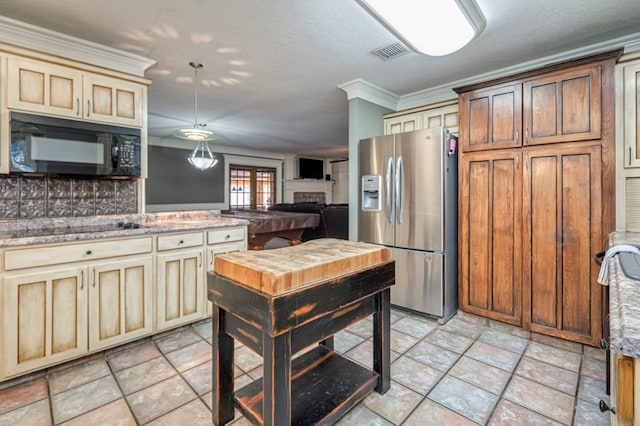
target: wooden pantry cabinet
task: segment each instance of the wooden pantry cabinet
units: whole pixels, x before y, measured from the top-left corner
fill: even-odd
[[[78,120],[83,120],[134,127],[143,127],[144,104],[146,100],[146,85],[38,60],[11,56],[7,60],[8,85],[7,90],[7,107],[11,110],[17,110],[32,113],[56,116]]]
[[[604,248],[606,236],[614,230],[615,202],[613,67],[619,52],[612,52],[456,90],[460,95],[459,224],[459,305],[462,310],[523,327],[529,330],[596,346],[602,334],[602,288],[596,282],[598,271],[593,255]]]

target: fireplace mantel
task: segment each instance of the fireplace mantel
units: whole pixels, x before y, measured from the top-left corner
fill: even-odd
[[[283,180],[283,202],[288,203],[294,202],[293,196],[294,192],[325,192],[325,203],[330,205],[332,197],[332,187],[333,181],[309,179],[295,179],[293,180]]]

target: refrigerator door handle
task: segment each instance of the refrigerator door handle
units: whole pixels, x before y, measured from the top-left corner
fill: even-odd
[[[402,224],[404,209],[404,190],[405,192],[404,183],[404,167],[402,155],[397,158],[396,174],[395,178],[396,214],[396,219],[398,224]]]
[[[389,223],[393,223],[393,219],[394,213],[391,194],[392,177],[394,173],[394,165],[392,157],[388,157],[387,164],[387,168],[385,177],[386,187],[386,196],[385,198],[387,219]]]

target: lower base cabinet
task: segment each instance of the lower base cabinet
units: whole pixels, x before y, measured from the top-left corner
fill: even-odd
[[[151,334],[153,330],[151,272],[152,274],[152,256],[149,255],[90,267],[89,302],[89,351],[98,350]]]
[[[205,294],[204,281],[203,250],[198,249],[176,251],[157,256],[156,309],[156,330],[161,331],[194,321],[204,317],[204,298]]]
[[[638,359],[611,352],[610,379],[611,388],[610,401],[608,405],[611,410],[611,426],[636,426],[640,424],[640,363]]]
[[[3,325],[2,334],[4,376],[13,376],[86,354],[88,348],[87,339],[87,300],[86,267],[67,268],[48,268],[36,273],[7,275],[2,286],[3,307],[2,318]]]

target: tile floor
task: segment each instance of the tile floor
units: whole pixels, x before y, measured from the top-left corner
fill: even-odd
[[[609,400],[605,392],[605,370],[604,353],[598,349],[526,332],[518,328],[461,313],[444,325],[426,318],[394,309],[392,313],[392,387],[384,396],[373,392],[339,421],[339,425],[539,425],[609,425],[608,416],[599,412],[599,399]],[[10,382],[0,383],[0,425],[211,425],[211,322],[204,321]],[[336,350],[356,361],[371,367],[372,323],[368,318],[339,333],[335,339]],[[261,358],[238,343],[236,353],[235,386],[241,387],[262,375]],[[247,425],[248,421],[236,412],[235,426]]]

